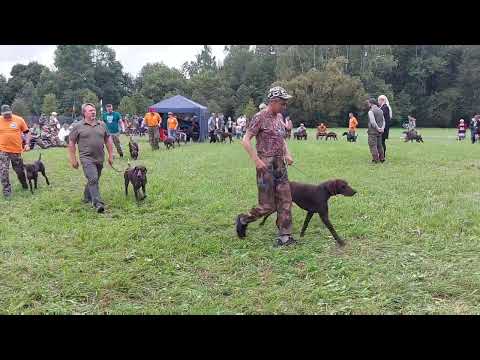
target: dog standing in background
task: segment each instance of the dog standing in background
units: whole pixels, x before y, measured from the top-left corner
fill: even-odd
[[[129,148],[129,149],[132,160],[136,160],[138,159],[139,151],[139,147],[138,143],[134,142],[131,136],[130,135]]]

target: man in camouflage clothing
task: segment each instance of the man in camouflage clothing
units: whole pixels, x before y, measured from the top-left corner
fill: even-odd
[[[248,224],[276,211],[277,219],[276,223],[279,233],[275,246],[283,246],[292,244],[296,242],[292,235],[292,217],[291,213],[292,201],[287,171],[287,166],[293,163],[292,157],[288,150],[285,140],[285,127],[281,113],[286,110],[287,100],[292,97],[281,87],[273,87],[268,94],[268,106],[254,116],[248,127],[242,144],[256,166],[259,204],[247,213],[238,215],[236,221],[236,227],[237,235],[241,238],[246,237],[246,229]],[[256,140],[256,153],[251,144],[251,140],[254,136]]]
[[[22,185],[23,189],[28,189],[28,186],[23,163],[21,155],[23,151],[29,151],[30,138],[29,129],[24,119],[19,116],[13,114],[10,106],[6,105],[1,105],[0,128],[0,180],[3,190],[3,194],[6,199],[10,198],[11,194],[11,186],[9,178],[9,167],[11,162],[14,170],[17,175],[18,179]],[[26,134],[25,143],[25,147],[22,143],[22,134]]]

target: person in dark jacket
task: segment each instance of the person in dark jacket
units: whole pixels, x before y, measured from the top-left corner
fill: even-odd
[[[389,135],[389,131],[390,123],[392,116],[392,110],[387,97],[384,95],[380,95],[378,98],[378,102],[381,110],[382,110],[384,117],[385,124],[384,131],[382,134],[382,144],[384,151],[384,155],[386,158],[386,140],[388,139]]]

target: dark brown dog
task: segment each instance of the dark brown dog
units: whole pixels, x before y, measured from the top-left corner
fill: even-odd
[[[337,138],[337,134],[333,132],[329,132],[328,134],[327,132],[326,139],[324,140],[329,140],[327,139],[331,138],[335,140],[339,140]]]
[[[294,182],[290,182],[291,193],[293,202],[303,209],[307,211],[307,214],[299,237],[303,237],[310,221],[312,217],[315,213],[318,213],[322,221],[329,230],[335,239],[338,246],[344,246],[346,242],[339,237],[329,219],[328,212],[328,201],[330,197],[338,195],[351,196],[355,195],[356,190],[352,189],[345,180],[337,179],[324,182],[318,185],[313,185]],[[265,216],[260,225],[263,225],[269,215]]]
[[[171,148],[175,148],[175,139],[171,137],[167,137],[164,141],[165,142],[163,142],[166,147],[167,151],[168,150]]]
[[[176,141],[180,147],[180,142],[183,141],[185,145],[186,143],[187,145],[187,133],[182,131],[177,131]]]
[[[146,198],[146,193],[147,175],[146,177],[147,169],[143,166],[136,166],[132,169],[129,164],[128,168],[124,171],[125,187],[125,193],[128,197],[128,186],[131,181],[137,202]],[[139,192],[140,188],[142,191],[142,196],[140,199]]]
[[[221,132],[220,134],[219,132],[220,142],[225,143],[226,143],[226,140],[228,137],[231,144],[233,142],[232,135],[230,132]]]
[[[139,147],[138,143],[134,142],[131,136],[130,138],[129,145],[129,149],[131,157],[133,160],[137,160],[138,158],[139,151]]]
[[[26,173],[26,176],[28,180],[31,193],[33,194],[32,181],[33,179],[34,183],[34,188],[37,189],[37,185],[38,175],[39,171],[42,174],[46,181],[47,185],[50,185],[48,178],[46,175],[45,167],[42,161],[41,160],[41,152],[39,158],[39,159],[32,164],[24,164],[24,168]]]

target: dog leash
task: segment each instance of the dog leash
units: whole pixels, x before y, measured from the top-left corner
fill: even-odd
[[[309,175],[304,172],[294,165],[292,164],[288,165],[288,161],[287,163],[286,158],[284,158],[284,163],[287,168],[288,166],[292,167],[302,174],[308,178],[312,178]]]
[[[112,165],[111,166],[111,167],[114,171],[118,173],[122,173],[123,172],[117,169]]]

